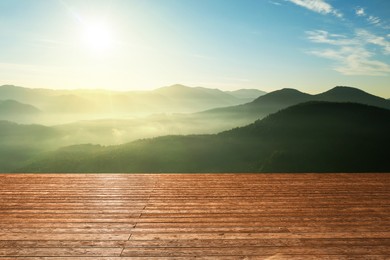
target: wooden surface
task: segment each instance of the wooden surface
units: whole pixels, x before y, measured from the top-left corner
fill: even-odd
[[[390,259],[390,174],[148,174],[1,174],[0,179],[0,259],[187,259],[191,258],[204,259]]]

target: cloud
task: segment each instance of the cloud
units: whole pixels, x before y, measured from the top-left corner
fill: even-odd
[[[358,17],[362,17],[370,24],[381,28],[385,30],[389,30],[390,28],[390,26],[386,20],[381,19],[381,18],[370,14],[366,12],[366,9],[358,6],[358,7],[355,8],[355,13]]]
[[[367,19],[368,22],[375,25],[379,25],[381,23],[381,19],[379,17],[373,16],[370,15]]]
[[[355,14],[358,16],[366,16],[365,9],[361,7],[357,7],[355,10]]]
[[[372,59],[373,53],[369,51],[362,47],[345,47],[345,46],[338,49],[328,49],[316,51],[311,51],[310,53],[319,57],[320,57],[336,61],[336,63],[333,69],[345,75],[355,75],[378,76],[382,76],[390,74],[390,66],[383,62],[376,60]]]
[[[343,17],[343,14],[334,8],[328,3],[324,0],[286,0],[297,5],[318,13],[326,15],[327,14],[332,14],[338,17]]]
[[[281,6],[282,4],[278,2],[274,1],[269,1],[269,3],[274,5]]]
[[[390,55],[390,41],[386,41],[385,37],[378,36],[371,33],[369,31],[360,29],[356,31],[356,35],[364,42],[375,45],[382,48],[382,53],[386,55]]]
[[[316,43],[330,44],[333,45],[355,45],[359,43],[354,39],[350,39],[343,35],[337,34],[330,34],[329,32],[321,30],[316,30],[314,31],[307,31],[306,33],[309,40]]]
[[[330,45],[324,49],[320,49],[309,51],[308,53],[313,55],[335,61],[335,64],[333,69],[345,75],[360,75],[379,76],[388,75],[390,72],[390,65],[375,58],[376,53],[369,50],[369,45],[373,45],[380,48],[381,52],[386,55],[390,55],[390,42],[383,37],[377,36],[363,29],[358,29],[352,37],[348,37],[336,34],[332,34],[326,31],[319,30],[306,32],[310,41],[317,43]]]

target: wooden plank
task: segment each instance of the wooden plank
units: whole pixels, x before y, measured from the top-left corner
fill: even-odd
[[[323,259],[353,259],[359,257],[369,259],[389,259],[390,237],[390,174],[342,174],[0,174],[0,259],[199,259]]]
[[[16,248],[18,249],[10,248],[0,248],[0,256],[11,256],[15,257],[26,256],[41,256],[45,257],[50,256],[108,256],[121,256],[122,248]]]
[[[308,259],[315,260],[344,260],[359,259],[359,257],[356,256],[354,257],[342,255],[302,255],[276,254],[275,255],[261,256],[225,256],[221,257],[211,256],[197,256],[175,257],[155,257],[151,256],[147,257],[106,257],[96,257],[98,256],[90,257],[37,257],[28,257],[6,258],[0,258],[3,260],[16,260],[14,259],[23,260],[77,260],[81,259],[104,260],[144,260],[148,259],[163,260],[185,260],[189,259],[212,260],[218,259],[229,260],[239,260],[243,259],[248,260],[291,260],[289,259],[298,260],[304,260]],[[378,255],[362,255],[360,259],[380,260],[388,260],[390,256]]]
[[[91,234],[69,233],[34,233],[36,234],[30,233],[8,233],[0,232],[0,240],[6,240],[4,241],[13,240],[126,240],[129,238],[129,234],[115,234],[111,233],[107,234]]]
[[[42,233],[53,233],[51,234],[58,233],[79,234],[79,233],[84,234],[125,234],[129,235],[132,230],[132,228],[126,228],[122,227],[118,228],[68,228],[61,227],[57,228],[39,228],[41,227],[33,228],[27,228],[13,227],[11,228],[5,228],[1,229],[1,233],[33,233],[37,234]]]
[[[350,256],[360,256],[374,252],[385,255],[390,255],[390,247],[354,247],[350,246],[344,247],[340,247],[316,247],[318,248],[310,247],[251,247],[229,248],[213,248],[209,247],[203,248],[185,248],[167,247],[162,250],[159,248],[125,248],[121,255],[126,256],[135,256],[137,257],[142,256],[146,257],[151,256],[160,256],[164,257],[177,256],[196,256],[200,255],[217,256],[240,256],[245,255],[264,256],[268,256],[280,254],[287,254],[292,255],[296,254],[301,255],[321,255],[344,254]]]
[[[330,239],[337,238],[347,238],[345,239],[354,238],[390,238],[390,232],[341,232],[319,233],[292,233],[288,232],[264,233],[209,233],[204,233],[144,233],[140,234],[136,233],[133,233],[130,239],[133,240],[163,240],[194,239],[257,239],[290,238],[294,238],[298,239],[303,238],[326,238]]]
[[[96,247],[100,248],[109,247],[111,248],[116,247],[124,248],[122,247],[163,247],[189,247],[193,248],[198,247],[204,248],[205,247],[217,247],[221,248],[230,247],[280,247],[303,246],[310,247],[333,246],[369,246],[373,247],[380,246],[385,246],[390,247],[390,239],[369,239],[365,238],[355,239],[299,239],[281,239],[274,238],[270,239],[214,239],[196,240],[192,239],[186,240],[183,239],[179,240],[16,240],[0,241],[0,248],[35,248],[33,247],[42,248],[46,247],[55,248],[70,247],[68,248]]]

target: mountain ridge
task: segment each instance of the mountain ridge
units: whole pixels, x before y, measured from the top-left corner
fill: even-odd
[[[252,98],[240,98],[218,89],[212,89],[200,87],[189,87],[182,85],[174,85],[153,90],[147,91],[121,91],[99,90],[66,90],[36,89],[26,88],[9,85],[0,86],[0,97],[3,99],[12,99],[18,102],[32,105],[40,109],[44,115],[39,120],[45,119],[50,120],[49,124],[63,123],[57,115],[74,115],[75,121],[96,118],[143,116],[158,113],[192,113],[217,107],[224,107],[246,103],[253,100],[259,96],[254,93]],[[35,123],[47,124],[44,121],[36,121]],[[15,117],[16,122],[25,122]],[[72,118],[69,116],[62,119]]]
[[[333,172],[390,171],[390,163],[387,157],[386,149],[390,143],[390,110],[356,103],[341,103],[316,101],[297,105],[287,108],[249,125],[212,135],[165,136],[152,139],[140,140],[122,145],[105,147],[99,146],[88,146],[87,152],[83,153],[83,146],[67,147],[52,153],[18,170],[28,172],[174,172]],[[71,155],[76,152],[73,161]]]
[[[0,115],[10,114],[11,115],[19,114],[28,115],[32,115],[41,113],[41,110],[36,107],[29,104],[22,103],[15,100],[9,99],[5,100],[0,100]]]
[[[312,95],[295,89],[286,88],[268,93],[260,97],[249,103],[223,108],[217,108],[204,111],[197,113],[201,116],[212,118],[224,118],[233,122],[239,121],[241,125],[249,124],[251,122],[259,118],[263,118],[268,115],[290,106],[298,104],[303,102],[314,101],[341,102],[352,102],[376,106],[388,109],[390,109],[390,101],[385,99],[368,93],[356,88],[350,87],[342,87],[338,86],[322,93]]]

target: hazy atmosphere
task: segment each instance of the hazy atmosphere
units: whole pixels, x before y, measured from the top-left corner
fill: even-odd
[[[317,94],[337,85],[355,86],[379,96],[390,98],[390,22],[389,18],[390,2],[385,0],[357,0],[353,1],[331,0],[214,0],[210,1],[176,0],[147,1],[135,0],[81,0],[25,1],[1,0],[0,8],[0,84],[10,84],[33,88],[70,89],[80,88],[84,89],[143,90],[176,84],[233,90],[244,88],[256,88],[268,92],[283,88],[296,88],[312,94]]]
[[[109,0],[99,1],[53,0],[17,1],[2,0],[0,4],[0,155],[0,171],[5,172],[304,172],[381,172],[390,170],[385,149],[390,143],[390,85],[390,2],[385,0],[358,1],[324,0],[179,0]]]

